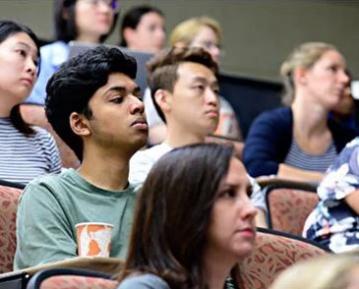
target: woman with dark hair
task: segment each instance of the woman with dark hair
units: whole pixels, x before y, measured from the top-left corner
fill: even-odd
[[[38,72],[38,66],[40,62],[39,47],[39,42],[35,34],[27,27],[12,21],[6,21],[0,21],[0,97],[1,101],[0,112],[0,179],[25,184],[35,177],[47,173],[53,172],[58,173],[61,168],[59,155],[54,141],[50,135],[42,129],[28,126],[21,117],[19,110],[19,105],[29,94],[36,80]]]
[[[41,72],[32,92],[30,96],[27,100],[27,103],[44,104],[46,94],[45,90],[48,79],[56,72],[61,64],[66,61],[69,55],[69,46],[68,44],[71,40],[90,43],[103,43],[109,34],[110,35],[114,28],[118,17],[119,5],[118,0],[55,0],[55,13],[54,17],[56,36],[56,42],[46,45],[41,48],[42,61],[41,66]]]
[[[121,41],[120,46],[127,47],[130,49],[152,53],[157,53],[164,47],[166,38],[164,14],[157,8],[146,5],[143,5],[134,7],[125,13],[121,26]]]
[[[123,270],[119,278],[121,282],[119,289],[137,288],[135,289],[149,288],[174,289],[195,288],[222,289],[226,280],[235,266],[239,262],[252,251],[255,239],[255,221],[256,210],[248,197],[251,191],[251,186],[245,170],[241,162],[235,158],[232,147],[212,143],[191,145],[175,149],[165,155],[154,165],[145,182],[138,200],[137,206],[127,259]]]

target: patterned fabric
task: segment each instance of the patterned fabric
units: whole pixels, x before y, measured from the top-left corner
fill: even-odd
[[[119,282],[102,278],[92,277],[75,276],[67,275],[63,275],[61,276],[57,276],[51,277],[42,282],[39,289],[113,289],[117,288]]]
[[[16,246],[16,215],[18,200],[22,190],[3,186],[0,186],[0,273],[3,273],[12,271],[13,263],[13,259],[15,254]]]
[[[317,194],[310,192],[300,190],[286,189],[275,189],[270,192],[269,197],[269,202],[270,216],[273,229],[301,236],[303,230],[305,221],[309,214],[314,208],[318,202],[318,198]]]
[[[303,235],[308,238],[322,243],[327,246],[333,251],[337,253],[359,248],[359,216],[345,203],[345,198],[359,188],[359,137],[357,137],[346,146],[334,163],[328,170],[325,177],[318,188],[318,195],[320,199],[318,204],[306,221]]]
[[[282,271],[298,261],[307,259],[326,254],[324,250],[305,242],[298,240],[272,234],[257,232],[256,243],[256,247],[252,254],[241,263],[239,270],[239,276],[237,276],[237,281],[241,289],[266,289],[278,275]]]

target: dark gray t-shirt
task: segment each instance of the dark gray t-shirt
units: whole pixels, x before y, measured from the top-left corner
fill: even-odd
[[[170,288],[166,282],[161,278],[156,275],[152,274],[143,274],[139,275],[127,277],[125,280],[123,280],[117,289],[170,289]]]

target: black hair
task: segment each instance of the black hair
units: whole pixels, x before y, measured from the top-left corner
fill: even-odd
[[[158,8],[146,5],[140,5],[142,6],[138,6],[134,7],[126,12],[122,21],[120,34],[121,38],[120,46],[127,47],[127,42],[124,36],[124,30],[127,28],[136,29],[142,18],[145,14],[152,12],[156,13],[161,16],[164,17],[164,16],[163,12],[159,9]]]
[[[40,54],[39,50],[40,48],[40,44],[39,40],[33,31],[28,27],[22,24],[13,21],[7,20],[0,20],[0,43],[1,43],[11,36],[18,33],[25,33],[32,39],[35,44],[37,48],[37,53],[39,62],[38,63],[38,67],[40,67]],[[14,106],[11,110],[10,115],[10,121],[18,131],[22,133],[26,136],[30,136],[35,132],[22,118],[20,112],[20,104]],[[37,72],[39,74],[39,68]]]
[[[93,115],[88,105],[89,101],[96,91],[107,83],[110,74],[116,72],[120,72],[127,75],[133,79],[136,77],[137,65],[134,58],[125,54],[117,48],[111,48],[101,45],[70,59],[62,65],[59,70],[49,80],[46,88],[47,96],[45,102],[45,108],[47,117],[50,123],[56,132],[75,153],[78,158],[82,161],[83,147],[82,139],[71,130],[69,118],[72,112],[83,113],[88,119]]]
[[[75,18],[75,5],[78,0],[54,0],[54,16],[55,32],[56,40],[60,40],[66,42],[68,42],[76,39],[78,35]],[[100,36],[100,43],[104,42],[106,39],[113,31],[117,22],[118,16],[118,12],[114,14],[113,24],[108,34]],[[65,12],[68,18],[64,18],[64,14]]]

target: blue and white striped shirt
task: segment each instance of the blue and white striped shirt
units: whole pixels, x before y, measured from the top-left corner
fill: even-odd
[[[9,118],[0,118],[0,179],[17,183],[26,184],[36,177],[49,173],[59,173],[61,170],[61,161],[56,143],[50,134],[43,129],[34,126],[35,133],[27,137],[16,129],[11,122]]]
[[[324,154],[316,155],[307,154],[306,152],[302,151],[294,139],[293,139],[288,153],[284,162],[286,164],[300,169],[312,171],[322,172],[324,173],[327,169],[334,161],[338,154],[337,155],[336,149],[333,142],[332,142]]]

